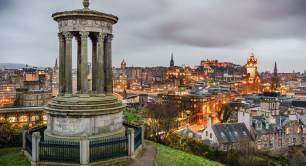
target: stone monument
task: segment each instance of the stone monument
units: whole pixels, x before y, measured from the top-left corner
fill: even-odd
[[[117,23],[118,17],[113,15],[100,12],[89,9],[89,0],[84,0],[83,3],[84,8],[79,10],[67,11],[54,13],[52,16],[55,21],[58,22],[59,31],[58,35],[59,41],[59,96],[55,98],[47,105],[45,109],[48,115],[47,129],[45,132],[45,140],[79,140],[82,136],[87,135],[90,140],[120,136],[125,135],[125,130],[122,123],[122,112],[124,108],[121,102],[119,102],[112,92],[113,88],[112,79],[112,26]],[[72,40],[77,40],[77,94],[72,94]],[[88,76],[89,71],[88,58],[88,38],[92,43],[92,86],[89,85]]]

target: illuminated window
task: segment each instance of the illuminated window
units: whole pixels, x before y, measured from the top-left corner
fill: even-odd
[[[39,116],[36,115],[31,117],[31,121],[38,121],[40,119]]]
[[[20,116],[19,119],[20,122],[28,122],[28,116]]]
[[[46,121],[47,121],[47,115],[43,115],[43,120]]]
[[[17,118],[13,116],[14,117],[10,117],[9,116],[8,121],[12,123],[17,122]]]
[[[286,128],[286,134],[289,134],[289,128]]]

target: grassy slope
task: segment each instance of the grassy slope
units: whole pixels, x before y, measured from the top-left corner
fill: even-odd
[[[3,148],[5,149],[0,149],[0,166],[29,166],[30,164],[25,157],[19,148]]]
[[[156,162],[157,166],[222,166],[223,164],[213,161],[211,161],[202,157],[197,156],[177,150],[171,148],[163,145],[147,141],[149,142],[146,143],[152,144],[156,147],[157,151]]]

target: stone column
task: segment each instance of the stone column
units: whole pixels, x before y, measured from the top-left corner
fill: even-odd
[[[81,90],[81,77],[80,79],[81,75],[80,77],[81,73],[80,71],[81,69],[81,39],[82,38],[78,37],[77,42],[77,91],[80,92]]]
[[[41,137],[39,132],[34,132],[32,135],[32,158],[31,165],[36,165],[39,160],[39,145],[40,139]]]
[[[112,42],[113,36],[112,34],[108,34],[106,37],[105,42],[105,60],[104,58],[105,62],[105,85],[106,95],[112,95],[113,89],[112,71]]]
[[[71,32],[66,32],[64,33],[65,39],[65,78],[65,95],[66,95],[70,96],[72,93],[72,40],[73,36]]]
[[[97,38],[97,73],[96,86],[96,90],[99,95],[104,95],[105,91],[105,72],[104,70],[105,66],[105,62],[104,55],[105,57],[104,46],[105,34],[100,32]]]
[[[81,40],[81,60],[80,73],[80,77],[81,89],[80,93],[83,94],[88,94],[88,38],[89,32],[80,32]]]
[[[98,56],[97,52],[98,54],[97,47],[97,40],[96,38],[92,38],[92,90],[95,94],[97,90],[97,76],[98,78],[97,73],[97,54]]]
[[[80,142],[80,163],[81,165],[85,165],[89,164],[90,160],[90,155],[89,157],[90,152],[89,145],[89,140],[87,135],[85,134],[86,135],[82,135]]]
[[[65,93],[65,41],[64,37],[62,33],[58,33],[59,41],[59,95],[63,95],[61,94]]]

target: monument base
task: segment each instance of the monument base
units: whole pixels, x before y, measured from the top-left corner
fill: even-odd
[[[108,133],[104,133],[96,135],[92,135],[88,136],[88,140],[93,141],[106,139],[113,138],[121,137],[126,135],[126,130],[124,127],[116,131]],[[60,136],[54,135],[50,133],[46,130],[44,134],[44,140],[59,141],[80,142],[79,141],[81,140],[81,136]]]
[[[125,130],[123,126],[123,110],[125,107],[118,101],[116,97],[112,96],[90,96],[86,97],[82,96],[73,96],[69,97],[61,96],[57,97],[50,102],[45,109],[48,115],[48,120],[47,129],[45,132],[45,140],[80,140],[81,137],[85,135],[92,139],[98,139],[122,136],[125,134]]]

